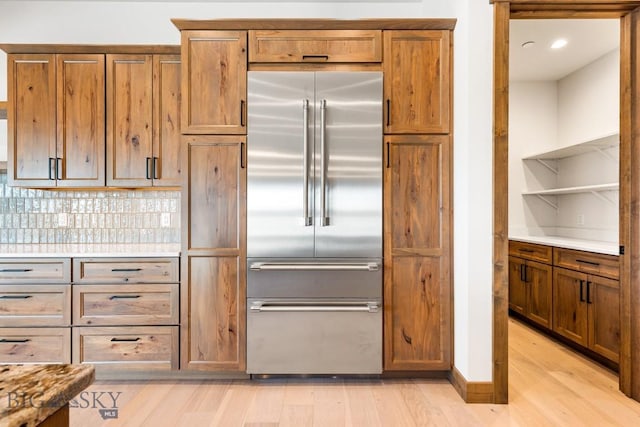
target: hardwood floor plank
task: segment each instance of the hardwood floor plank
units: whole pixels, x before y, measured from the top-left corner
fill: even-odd
[[[257,389],[255,397],[252,404],[247,411],[245,426],[272,425],[278,425],[282,412],[284,404],[285,390],[286,380],[274,380],[272,381],[257,381],[256,384]]]
[[[372,390],[378,383],[378,381],[372,380],[363,380],[345,384],[345,389],[347,405],[346,412],[346,426],[363,426],[378,427],[382,426],[381,422],[379,418]]]

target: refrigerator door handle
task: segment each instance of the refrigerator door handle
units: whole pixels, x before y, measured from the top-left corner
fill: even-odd
[[[305,99],[303,102],[303,172],[303,208],[304,226],[312,226],[312,218],[309,214],[309,196],[308,192],[309,180],[309,152],[308,148],[309,140],[309,100]]]
[[[307,271],[335,270],[346,271],[378,271],[380,267],[378,263],[375,262],[359,263],[280,263],[254,262],[250,264],[249,268],[253,271],[264,271],[268,270],[275,271],[292,271],[290,270]]]
[[[320,213],[321,217],[320,226],[324,227],[329,225],[329,219],[326,208],[326,163],[325,165],[326,157],[326,100],[322,100],[320,107],[320,116],[321,120],[320,127],[320,176],[321,196],[320,205],[321,203]]]
[[[261,301],[254,301],[250,307],[250,312],[364,312],[377,313],[380,308],[380,304],[376,302],[372,302],[335,304],[329,303],[299,303],[291,302],[273,303]]]

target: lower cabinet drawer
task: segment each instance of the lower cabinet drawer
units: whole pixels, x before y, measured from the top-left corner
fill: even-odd
[[[611,278],[616,280],[619,279],[619,260],[618,256],[587,252],[561,248],[554,248],[554,266],[561,267],[582,272],[589,274],[593,274]]]
[[[19,363],[23,364],[34,363],[47,363],[66,364],[71,363],[71,357],[70,350],[71,346],[70,337],[70,328],[0,328],[0,363]]]
[[[179,323],[179,295],[178,284],[168,284],[146,285],[73,285],[73,304],[74,308],[73,319],[73,325],[170,325]]]
[[[86,363],[94,365],[96,369],[101,371],[144,370],[177,370],[179,365],[178,354],[178,326],[170,326],[150,327],[135,326],[131,327],[73,327],[73,363]]]
[[[0,324],[4,327],[60,326],[70,326],[71,308],[70,285],[0,285]]]

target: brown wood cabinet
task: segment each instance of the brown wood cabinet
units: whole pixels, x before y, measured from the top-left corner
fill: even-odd
[[[68,327],[40,327],[6,328],[2,327],[0,330],[0,363],[18,364],[35,363],[43,363],[66,364],[71,363],[71,339],[70,341],[71,329]]]
[[[277,63],[298,62],[339,62],[346,63],[369,62],[382,62],[382,31],[377,30],[253,30],[249,32],[249,62],[273,62]]]
[[[73,310],[72,355],[73,363],[94,363],[99,374],[109,374],[124,370],[150,371],[159,370],[177,370],[179,366],[178,288],[180,279],[177,258],[134,257],[114,258],[73,258]]]
[[[451,53],[451,31],[439,30],[384,30],[384,59],[383,63],[384,77],[385,118],[384,129],[385,134],[446,134],[450,132],[452,62]]]
[[[138,55],[122,54],[109,54],[107,60],[107,185],[112,186],[135,187],[173,185],[180,185],[180,56],[142,54]]]
[[[182,106],[182,134],[246,134],[247,42],[247,31],[225,31],[207,30],[205,31],[182,31],[182,51],[181,56],[184,62],[182,66],[182,92],[184,99]]]
[[[0,363],[71,363],[70,325],[71,321],[71,260],[67,258],[5,258],[0,261]]]
[[[528,318],[532,321],[544,327],[551,329],[552,325],[552,288],[553,278],[551,265],[509,256],[509,308],[514,311]]]
[[[105,186],[104,148],[105,144],[104,127],[105,117],[104,54],[10,54],[9,59],[9,149],[8,176],[10,185],[46,187],[86,187]]]
[[[553,268],[554,280],[553,284],[554,296],[553,330],[557,333],[618,363],[620,340],[620,326],[619,281],[557,267]]]
[[[181,295],[181,368],[191,370],[245,371],[245,349],[246,247],[246,201],[245,136],[195,136],[185,138],[185,169],[188,173],[182,207],[183,217],[183,245],[182,270],[185,274]]]
[[[70,285],[0,285],[0,324],[4,327],[57,326],[66,326],[70,325],[71,306]]]
[[[130,326],[126,327],[73,327],[73,340],[72,359],[74,364],[86,363],[95,365],[96,372],[105,373],[120,372],[130,370],[144,371],[171,370],[178,370],[178,347],[179,343],[177,326]]]
[[[384,333],[384,370],[448,370],[451,366],[451,269],[450,256],[451,222],[451,171],[450,167],[451,141],[449,136],[385,136],[388,162],[384,171]]]

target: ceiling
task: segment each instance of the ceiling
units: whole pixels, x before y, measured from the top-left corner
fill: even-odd
[[[615,19],[602,20],[598,19],[580,20],[558,19],[554,20],[510,20],[510,59],[509,78],[513,81],[533,80],[540,81],[557,80],[586,65],[603,55],[619,47],[619,20]],[[559,38],[567,39],[568,43],[563,49],[550,49],[551,42]],[[521,45],[528,41],[536,42],[524,49]]]

